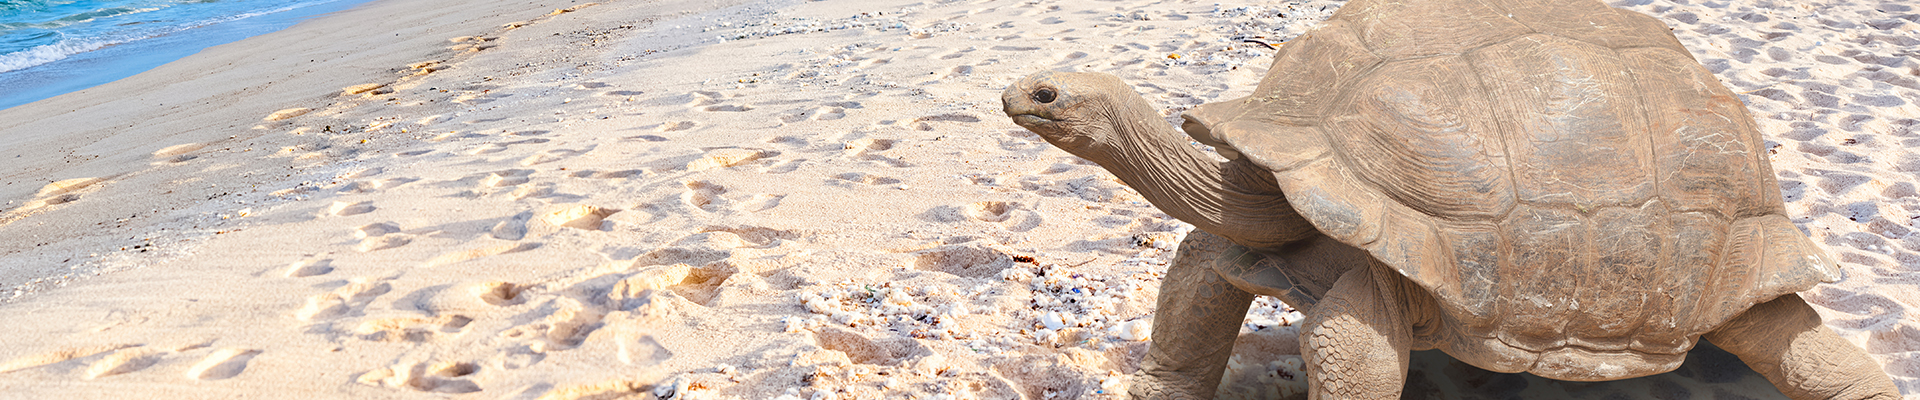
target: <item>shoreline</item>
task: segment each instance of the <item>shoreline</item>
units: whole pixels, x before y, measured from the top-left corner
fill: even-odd
[[[360,5],[369,0],[338,0],[236,20],[220,22],[176,32],[108,46],[66,57],[56,61],[27,68],[0,73],[0,89],[7,89],[8,95],[0,98],[0,110],[6,109],[126,78],[193,54],[204,49],[283,29],[310,18]]]
[[[1170,117],[1195,105],[1245,96],[1264,75],[1273,51],[1237,41],[1244,35],[1297,36],[1345,3],[1327,0],[1213,6],[1128,0],[1093,8],[1010,0],[964,3],[659,0],[626,2],[380,0],[207,50],[132,77],[0,112],[0,159],[21,167],[0,174],[0,235],[30,240],[0,241],[0,318],[14,328],[0,347],[0,393],[26,397],[112,397],[134,387],[160,398],[784,398],[1118,398],[1140,361],[1160,281],[1187,226],[1159,212],[1102,169],[1052,147],[1002,117],[998,94],[1012,80],[1044,68],[1118,74]],[[1920,392],[1920,296],[1906,290],[1920,269],[1920,237],[1902,234],[1920,210],[1909,172],[1919,171],[1920,85],[1911,88],[1885,43],[1920,39],[1920,22],[1891,26],[1818,22],[1841,13],[1875,21],[1920,12],[1846,3],[1782,7],[1760,0],[1711,5],[1638,0],[1627,7],[1659,17],[1746,102],[1774,150],[1773,161],[1794,220],[1840,259],[1848,279],[1803,293],[1831,326],[1883,364],[1910,399]],[[1528,381],[1419,357],[1420,387],[1450,393],[1591,398],[1651,396],[1778,398],[1773,388],[1711,352],[1686,370],[1619,384]],[[1299,387],[1295,313],[1263,298],[1245,321],[1222,398],[1284,397]]]
[[[71,179],[138,176],[153,167],[153,153],[181,144],[209,147],[264,133],[250,128],[276,110],[302,105],[314,108],[340,103],[341,82],[389,81],[409,63],[453,55],[440,34],[421,36],[429,31],[483,32],[516,20],[506,13],[539,15],[551,5],[567,5],[579,2],[556,1],[524,3],[519,11],[496,7],[455,13],[438,9],[433,2],[372,2],[309,20],[281,30],[206,49],[201,52],[127,78],[34,103],[0,111],[0,118],[16,122],[0,130],[8,140],[0,145],[0,158],[23,167],[0,176],[0,214],[0,224],[21,218],[46,184]],[[5,226],[27,237],[68,237],[60,232],[85,231],[78,221],[115,221],[123,243],[133,236],[153,234],[155,227],[181,223],[206,212],[187,212],[205,201],[233,195],[233,188],[206,187],[172,188],[192,176],[144,176],[151,191],[133,188],[112,193],[112,199],[72,211],[57,225],[42,227]],[[90,257],[115,239],[82,236],[66,242],[0,243],[0,255],[27,256],[28,279],[20,278],[21,266],[0,272],[0,288],[13,288],[29,279],[60,276],[53,265]],[[376,31],[365,26],[382,23],[383,15],[397,15],[393,22],[415,27]],[[143,210],[117,211],[117,202],[151,204]],[[254,59],[258,48],[278,49],[266,61]],[[312,60],[276,62],[279,58],[306,58]]]

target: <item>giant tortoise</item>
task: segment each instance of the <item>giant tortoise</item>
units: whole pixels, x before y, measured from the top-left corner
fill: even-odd
[[[1254,293],[1277,296],[1305,312],[1300,339],[1312,399],[1398,398],[1412,350],[1438,349],[1477,368],[1577,381],[1615,380],[1672,371],[1702,337],[1739,357],[1793,398],[1898,398],[1892,382],[1872,358],[1828,329],[1796,292],[1839,277],[1835,262],[1789,221],[1758,130],[1741,101],[1696,61],[1659,20],[1592,0],[1353,0],[1319,27],[1279,47],[1267,76],[1248,97],[1200,106],[1184,114],[1186,135],[1217,150],[1224,163],[1191,146],[1144,99],[1116,77],[1095,73],[1040,72],[1016,82],[1002,94],[1006,115],[1054,145],[1104,167],[1169,215],[1195,225],[1163,284],[1149,352],[1130,389],[1135,398],[1211,398],[1239,327]]]

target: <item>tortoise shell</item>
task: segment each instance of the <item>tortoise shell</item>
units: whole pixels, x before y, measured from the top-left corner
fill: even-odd
[[[1697,62],[1660,21],[1591,0],[1354,0],[1318,28],[1283,45],[1265,79],[1249,97],[1199,107],[1186,114],[1188,134],[1233,158],[1245,157],[1274,172],[1290,204],[1325,235],[1367,252],[1425,289],[1439,303],[1441,330],[1424,338],[1466,362],[1498,372],[1530,371],[1555,380],[1605,380],[1662,372],[1676,367],[1697,338],[1759,302],[1839,278],[1832,260],[1789,221],[1759,133],[1741,101]]]

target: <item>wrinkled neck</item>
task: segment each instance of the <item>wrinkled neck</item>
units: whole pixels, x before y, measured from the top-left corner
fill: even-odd
[[[1203,230],[1251,247],[1262,248],[1274,247],[1311,236],[1314,229],[1288,205],[1271,172],[1243,160],[1219,162],[1188,143],[1186,136],[1176,130],[1141,100],[1136,104],[1108,109],[1118,111],[1113,117],[1115,138],[1106,155],[1109,160],[1094,160],[1112,172],[1163,212]]]

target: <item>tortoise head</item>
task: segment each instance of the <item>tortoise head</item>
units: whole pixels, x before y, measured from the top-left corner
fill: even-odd
[[[1118,138],[1116,130],[1130,112],[1130,106],[1141,108],[1151,114],[1152,110],[1132,88],[1114,76],[1098,73],[1079,73],[1044,71],[1027,76],[1009,86],[1002,94],[1004,112],[1017,124],[1040,135],[1051,144],[1082,157],[1101,158],[1098,153],[1113,146]]]

